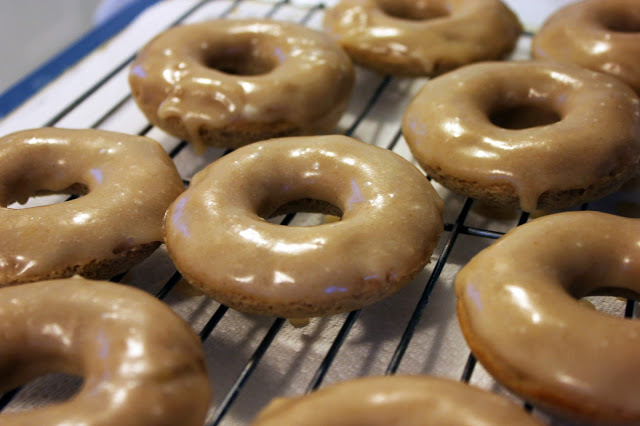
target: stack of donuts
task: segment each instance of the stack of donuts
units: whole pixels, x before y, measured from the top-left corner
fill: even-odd
[[[130,68],[129,82],[133,99],[152,125],[189,143],[199,155],[211,147],[229,148],[229,152],[198,172],[186,188],[173,162],[156,140],[100,130],[32,129],[0,138],[0,288],[0,363],[5,391],[52,370],[80,375],[86,380],[81,392],[67,402],[24,413],[0,414],[2,424],[80,423],[123,424],[135,417],[138,424],[203,424],[212,396],[201,343],[189,325],[160,300],[123,284],[103,282],[129,270],[165,243],[171,260],[187,282],[214,300],[242,312],[290,319],[293,323],[359,309],[392,295],[413,280],[427,265],[443,231],[443,188],[488,204],[534,212],[564,210],[611,194],[638,174],[640,162],[640,0],[586,0],[572,4],[550,17],[533,39],[531,61],[506,62],[523,30],[517,16],[501,0],[343,0],[325,12],[324,31],[268,19],[223,19],[175,27],[156,36],[138,54]],[[594,212],[563,212],[538,219],[514,229],[463,267],[455,281],[459,325],[474,355],[499,382],[538,407],[567,418],[612,423],[640,423],[638,363],[635,356],[640,328],[635,322],[606,317],[579,304],[575,299],[592,294],[611,294],[634,298],[640,295],[640,225],[637,220]],[[257,416],[255,424],[354,423],[417,424],[425,421],[461,424],[538,424],[538,420],[498,396],[461,384],[431,377],[373,377],[339,384],[304,397],[275,400]],[[353,63],[382,74],[429,78],[405,111],[400,128],[418,167],[391,151],[333,132],[348,107],[356,77]],[[339,219],[310,227],[280,226],[272,218],[301,212],[321,212]],[[59,204],[18,209],[13,206],[41,194],[67,194],[73,197]],[[578,329],[587,322],[591,331],[587,335]],[[141,414],[141,400],[153,408]]]

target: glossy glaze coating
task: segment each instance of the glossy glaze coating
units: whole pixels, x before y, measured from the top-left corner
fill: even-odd
[[[311,134],[331,131],[346,108],[354,80],[353,66],[347,55],[325,34],[296,24],[266,20],[215,20],[202,23],[175,27],[159,35],[144,47],[132,64],[129,79],[134,99],[151,122],[176,136],[191,141],[198,152],[204,150],[204,145],[227,146],[239,146],[258,140],[291,134]]]
[[[482,60],[499,59],[512,51],[522,29],[517,17],[499,0],[343,0],[327,12],[324,23],[325,30],[336,39],[356,62],[384,73],[408,75],[436,75],[465,64]]]
[[[167,306],[141,290],[112,283],[86,280],[77,278],[40,282],[0,289],[0,364],[2,392],[49,372],[62,372],[83,377],[84,383],[76,395],[67,401],[27,411],[0,414],[0,423],[6,426],[35,425],[202,425],[210,400],[210,388],[200,340],[190,327]]]
[[[249,145],[217,160],[195,176],[188,190],[171,205],[165,221],[165,238],[168,250],[178,268],[189,282],[220,302],[242,311],[291,318],[310,318],[351,310],[373,302],[397,290],[425,266],[443,228],[442,217],[443,203],[424,175],[413,165],[395,153],[342,136],[319,136],[276,139]],[[270,223],[264,219],[283,205],[305,199],[319,200],[337,207],[342,213],[341,221],[310,227],[290,227]]]
[[[105,264],[115,259],[120,266],[128,267],[119,255],[162,241],[162,221],[167,207],[185,188],[171,160],[158,143],[147,138],[97,130],[71,130],[46,128],[13,133],[0,139],[0,286],[49,278],[69,276],[79,272],[100,276],[99,270],[88,270],[97,264]],[[42,192],[46,193],[87,192],[85,196],[63,203],[20,209],[6,208],[15,201],[26,202],[29,197]]]
[[[254,421],[253,426],[318,424],[322,425],[466,425],[470,426],[493,425],[541,425],[521,408],[506,399],[486,391],[455,381],[425,376],[372,376],[331,385],[308,395],[295,398],[280,398],[273,401],[259,413]]]
[[[568,212],[540,218],[509,232],[496,243],[475,256],[457,275],[455,282],[461,328],[472,350],[484,367],[502,383],[528,400],[565,415],[587,421],[598,421],[608,424],[624,421],[635,424],[640,423],[640,406],[637,399],[640,394],[640,321],[612,317],[589,308],[574,299],[602,290],[607,294],[640,295],[640,221],[596,212]]]
[[[588,0],[577,2],[559,10],[550,17],[532,40],[532,54],[534,58],[570,62],[586,68],[610,74],[630,85],[640,95],[640,67],[638,58],[640,58],[640,0]]]
[[[429,81],[413,100],[403,117],[402,130],[415,158],[435,179],[456,191],[497,204],[519,204],[526,212],[539,208],[562,208],[602,196],[613,191],[635,174],[640,160],[640,102],[634,92],[614,78],[566,64],[538,62],[502,62],[469,65]],[[516,122],[508,125],[494,124],[491,120],[499,111],[516,112]],[[547,123],[549,114],[558,118]]]

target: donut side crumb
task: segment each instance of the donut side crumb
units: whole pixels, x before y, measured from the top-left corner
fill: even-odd
[[[622,165],[599,179],[591,185],[581,188],[569,188],[557,190],[548,190],[542,193],[538,199],[536,209],[551,210],[568,208],[586,202],[600,198],[616,191],[627,181],[637,175],[638,159]],[[508,184],[496,184],[488,186],[481,185],[476,182],[463,179],[445,174],[440,168],[433,168],[422,164],[428,175],[445,187],[455,192],[484,202],[492,206],[511,207],[520,207],[520,200],[514,188]]]
[[[235,148],[246,145],[250,143],[273,138],[300,135],[304,132],[300,127],[288,122],[282,121],[272,123],[242,122],[235,122],[221,128],[203,125],[198,128],[198,133],[197,137],[200,142],[206,146],[226,148]],[[165,131],[183,140],[194,141],[193,135],[189,133],[186,126],[180,118],[174,116],[160,121],[156,124]]]
[[[430,255],[435,248],[437,241],[425,249],[424,261],[419,264],[415,269],[402,276],[395,276],[389,272],[378,285],[372,285],[369,281],[359,292],[355,292],[348,298],[321,301],[312,299],[302,300],[294,302],[279,301],[275,300],[270,302],[259,296],[254,296],[240,292],[229,292],[230,286],[218,285],[220,286],[203,285],[191,277],[186,272],[182,273],[187,282],[221,304],[228,306],[238,311],[253,314],[269,316],[278,316],[290,319],[305,319],[329,316],[358,309],[376,302],[396,292],[416,277],[426,266],[430,261]],[[216,288],[226,288],[225,291],[216,291]],[[184,268],[177,267],[182,271]]]
[[[142,244],[114,253],[113,257],[105,259],[95,259],[85,264],[78,264],[68,265],[64,268],[50,271],[48,274],[32,277],[28,277],[20,276],[0,284],[0,287],[39,281],[66,278],[76,275],[82,276],[88,279],[102,280],[111,278],[116,275],[125,272],[148,257],[158,248],[161,243],[159,241]]]

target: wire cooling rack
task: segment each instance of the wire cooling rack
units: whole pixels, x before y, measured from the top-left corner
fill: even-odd
[[[208,425],[249,423],[256,413],[274,397],[301,394],[330,383],[367,375],[392,374],[426,374],[458,379],[512,398],[537,415],[558,423],[512,395],[495,382],[470,353],[457,325],[453,281],[456,273],[471,257],[510,229],[527,221],[530,215],[516,211],[491,210],[433,184],[445,201],[445,230],[427,268],[406,287],[391,297],[361,310],[312,321],[306,328],[296,328],[284,320],[241,314],[211,300],[186,284],[162,247],[145,262],[113,280],[145,289],[166,302],[198,332],[204,346],[214,394],[207,420]],[[214,18],[269,18],[297,22],[320,30],[325,5],[312,1],[174,0],[160,3],[147,11],[132,25],[100,49],[90,55],[0,123],[0,134],[33,127],[97,128],[147,136],[159,141],[173,159],[187,186],[193,174],[228,151],[210,148],[204,156],[195,155],[189,144],[171,137],[149,124],[131,99],[127,82],[128,67],[138,49],[157,33],[174,25]],[[411,160],[411,155],[400,131],[400,122],[406,106],[425,80],[382,76],[358,67],[356,85],[349,107],[338,125],[337,132],[389,149]],[[80,387],[81,379],[53,373],[0,396],[0,408],[7,411],[23,410],[70,397]],[[527,59],[531,38],[536,28],[559,2],[535,2],[541,10],[533,10],[530,2],[510,2],[528,27],[511,59]],[[582,208],[638,217],[637,182],[616,194]],[[613,315],[634,316],[634,302],[601,297],[594,302],[599,308]],[[302,215],[284,217],[284,224],[296,224]]]

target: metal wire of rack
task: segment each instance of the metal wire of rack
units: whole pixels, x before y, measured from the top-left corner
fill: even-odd
[[[435,293],[439,301],[451,301],[450,278],[472,255],[511,228],[526,222],[530,216],[525,213],[505,220],[486,222],[473,200],[444,192],[447,205],[444,233],[430,265],[409,287],[414,288],[391,301],[316,322],[306,330],[294,329],[283,319],[256,318],[244,316],[212,301],[190,293],[182,283],[182,278],[165,254],[154,255],[145,265],[113,279],[129,284],[141,286],[172,306],[198,330],[212,371],[231,358],[235,359],[231,372],[217,382],[214,374],[212,386],[217,394],[207,419],[207,425],[247,423],[264,402],[284,393],[309,393],[326,383],[364,374],[420,373],[451,376],[465,382],[474,382],[500,393],[507,394],[480,369],[457,331],[433,331],[431,318],[442,316],[442,309],[430,302]],[[93,84],[38,125],[103,128],[150,136],[159,140],[176,163],[187,186],[194,172],[229,151],[210,149],[204,157],[195,156],[186,142],[169,137],[140,118],[126,86],[126,69],[135,56],[135,51],[95,80]],[[409,157],[401,132],[398,118],[413,94],[423,82],[374,74],[360,69],[355,97],[339,126],[341,133],[380,145]],[[314,27],[319,25],[324,7],[322,3],[299,5],[286,0],[204,0],[191,3],[180,15],[158,31],[186,22],[225,17],[257,17],[291,20]],[[51,383],[46,380],[4,393],[0,398],[0,410],[33,405],[29,400],[38,395],[50,393]],[[281,362],[283,353],[289,357],[273,386],[268,386],[271,375],[264,373],[256,379],[256,373],[276,344],[284,340],[276,360]],[[399,301],[403,305],[389,318],[402,320],[392,327],[395,332],[381,339],[373,325],[383,323],[378,319],[371,319]],[[423,340],[415,337],[430,334],[427,340],[438,350],[437,359],[450,357],[449,348],[456,352],[456,364],[434,360],[433,347],[422,347]],[[94,97],[100,106],[100,114],[81,114]],[[103,104],[103,92],[112,92],[111,84],[118,86],[120,95]],[[623,308],[625,317],[634,317],[634,303],[628,300]],[[228,323],[219,340],[211,344],[224,320]],[[303,364],[302,378],[287,380]],[[281,223],[287,225],[296,218],[288,214]],[[122,129],[117,123],[132,114],[136,119],[124,119],[126,126]],[[231,348],[220,350],[226,339],[232,341]],[[533,34],[527,33],[522,36],[526,44]],[[532,405],[522,402],[525,409],[532,411]],[[323,342],[317,349],[314,344],[319,341]],[[179,309],[188,304],[189,310]],[[451,302],[447,314],[451,316]],[[364,357],[364,362],[353,361]]]

